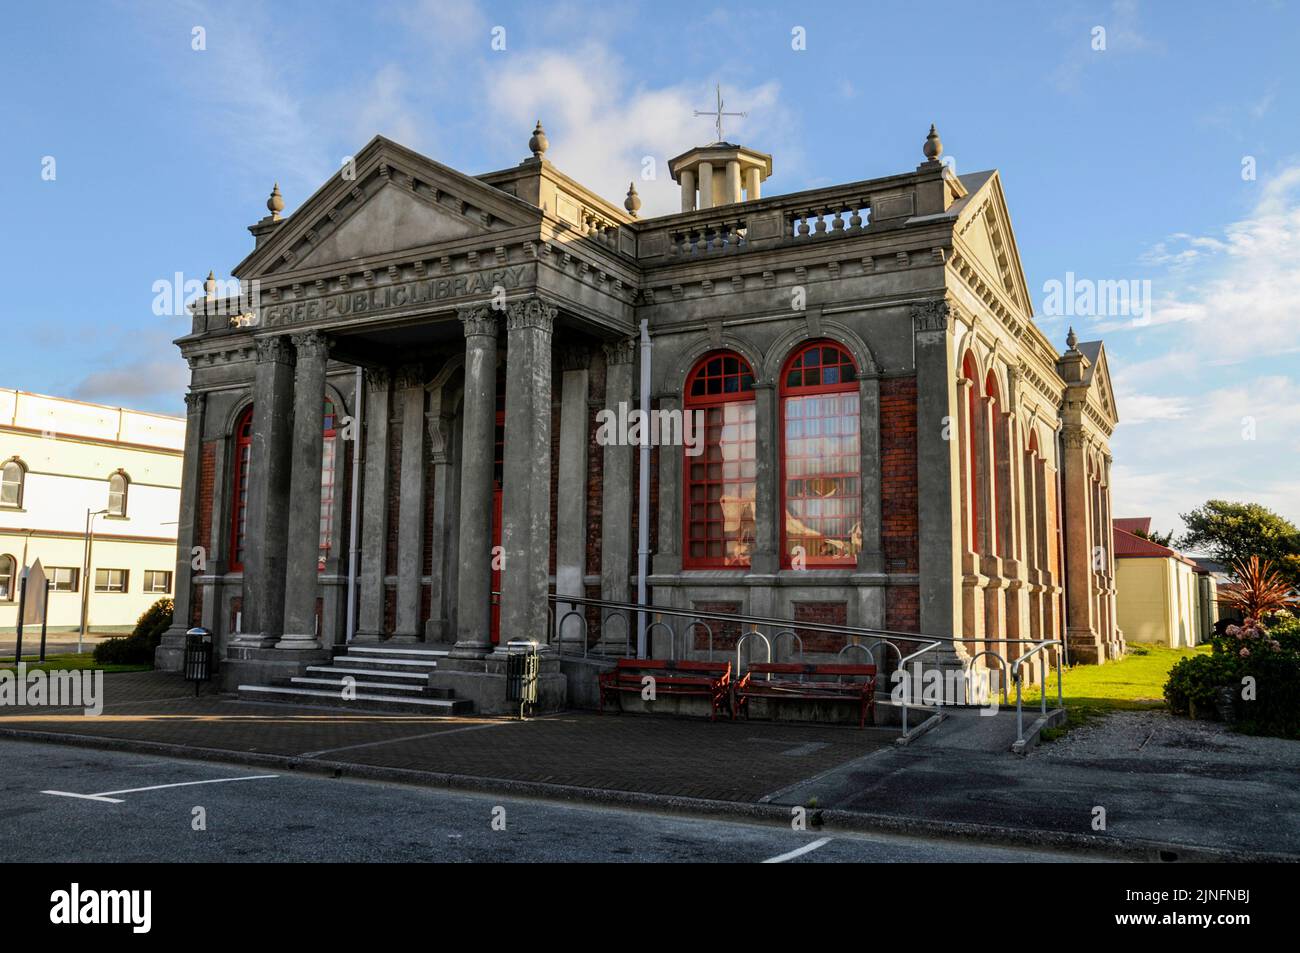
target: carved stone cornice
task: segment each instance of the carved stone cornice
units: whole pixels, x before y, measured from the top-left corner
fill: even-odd
[[[257,363],[280,363],[292,366],[295,361],[295,352],[286,336],[279,335],[256,339]]]
[[[477,306],[457,309],[457,315],[463,326],[465,337],[479,336],[497,337],[499,327],[496,312],[485,306]]]
[[[639,341],[634,337],[628,337],[601,344],[608,365],[632,364],[635,360]]]
[[[913,323],[914,333],[933,331],[947,331],[951,317],[951,303],[945,298],[936,298],[930,300],[913,304],[911,308],[911,315]]]
[[[540,330],[548,334],[552,332],[554,320],[558,314],[558,308],[539,297],[534,296],[523,300],[510,303],[507,310],[507,331],[527,328]]]

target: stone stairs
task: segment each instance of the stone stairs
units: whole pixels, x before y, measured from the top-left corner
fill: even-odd
[[[309,665],[303,675],[277,679],[270,685],[240,685],[238,689],[240,699],[329,706],[356,711],[373,711],[445,715],[463,715],[472,712],[472,701],[455,697],[451,690],[430,688],[429,675],[436,671],[439,659],[448,655],[447,650],[412,647],[389,647],[381,645],[337,646],[331,664]],[[344,697],[349,684],[351,697]]]

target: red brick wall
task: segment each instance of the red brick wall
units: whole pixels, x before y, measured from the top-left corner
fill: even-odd
[[[602,357],[592,361],[589,377],[588,450],[586,573],[599,574],[601,561],[600,544],[602,528],[602,494],[603,448],[596,441],[596,413],[603,407],[606,390],[606,368]],[[599,598],[599,590],[594,597]]]
[[[740,623],[721,620],[703,620],[713,631],[713,649],[734,649],[741,633]],[[697,601],[692,603],[693,610],[702,612],[740,614],[742,606],[740,602],[705,602]],[[705,651],[709,646],[708,635],[701,626],[694,626],[691,630],[693,637],[693,645],[696,650]]]
[[[886,590],[886,614],[885,627],[890,630],[904,632],[920,632],[919,611],[919,586],[888,586]]]
[[[882,491],[882,543],[887,571],[917,572],[919,564],[918,516],[918,478],[916,428],[917,423],[916,378],[896,378],[880,381],[880,436]]]
[[[794,621],[836,625],[847,625],[847,602],[791,602]],[[846,640],[843,635],[795,627],[795,632],[802,640],[805,653],[837,653],[843,646]],[[792,652],[791,646],[782,644],[782,652]],[[774,658],[778,655],[775,644],[773,650]]]
[[[203,547],[211,559],[213,507],[216,489],[216,454],[220,441],[207,441],[202,445],[200,458],[196,529],[193,545]],[[191,584],[191,626],[199,626],[202,616],[202,588],[196,584]],[[187,572],[182,578],[174,581],[175,588],[181,585],[192,576]],[[191,558],[191,554],[180,553],[181,557]]]

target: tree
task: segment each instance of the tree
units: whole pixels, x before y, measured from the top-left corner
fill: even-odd
[[[1280,515],[1259,504],[1211,500],[1203,506],[1180,516],[1188,530],[1178,543],[1179,548],[1187,551],[1204,553],[1229,566],[1246,562],[1253,556],[1269,561],[1290,585],[1300,586],[1300,529]]]
[[[1162,533],[1153,530],[1146,532],[1135,528],[1132,533],[1139,537],[1150,541],[1158,545],[1168,547],[1172,546],[1173,535],[1173,531]]]
[[[1272,613],[1293,608],[1298,600],[1290,595],[1290,586],[1280,573],[1273,569],[1269,561],[1252,556],[1247,560],[1235,563],[1231,566],[1236,580],[1220,588],[1217,601],[1240,613],[1245,619],[1262,621]]]

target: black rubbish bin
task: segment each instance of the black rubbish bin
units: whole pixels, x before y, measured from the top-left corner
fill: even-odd
[[[521,719],[534,712],[538,699],[539,667],[538,642],[531,640],[510,640],[507,644],[508,653],[506,660],[507,700],[519,703]]]
[[[195,682],[196,697],[199,693],[201,684],[211,680],[213,672],[213,643],[211,631],[197,626],[187,631],[185,641],[183,671],[185,680]]]

